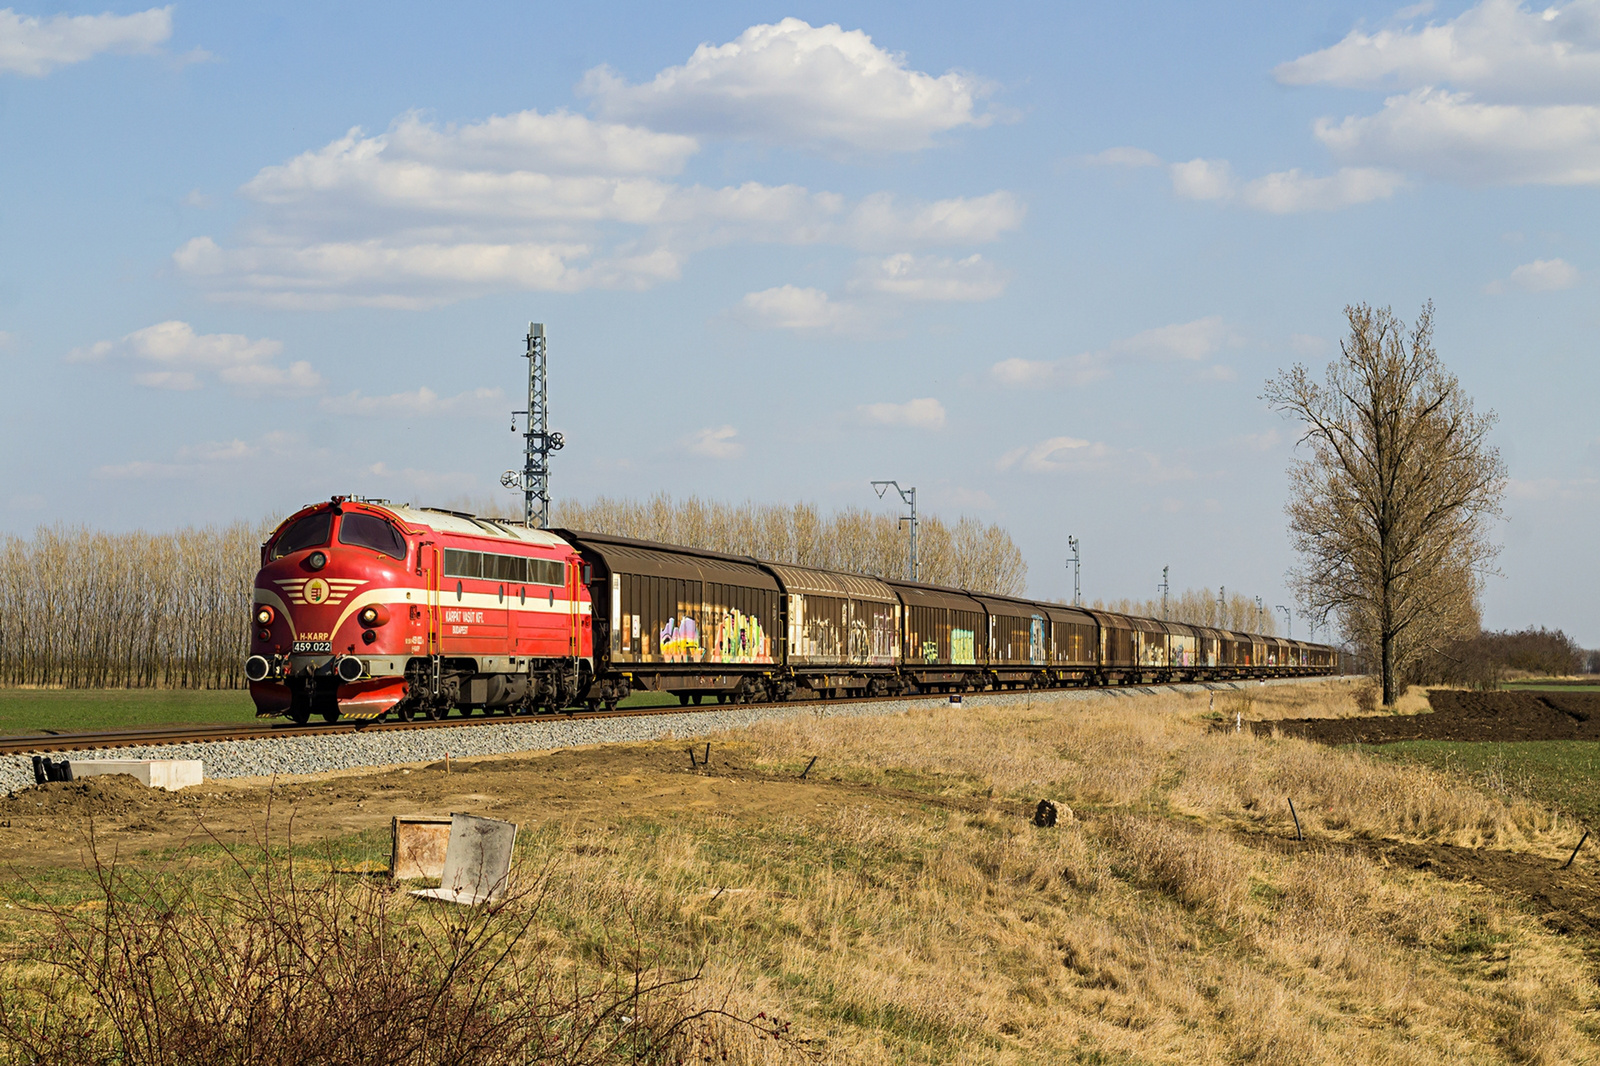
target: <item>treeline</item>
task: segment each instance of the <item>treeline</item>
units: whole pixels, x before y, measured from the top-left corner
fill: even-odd
[[[248,619],[260,544],[274,526],[237,522],[230,525],[189,528],[170,533],[109,533],[82,527],[41,527],[29,540],[9,535],[0,540],[0,685],[15,686],[235,688],[245,685],[242,669],[248,641]]]
[[[1492,689],[1508,678],[1520,675],[1563,676],[1595,671],[1600,668],[1600,655],[1582,648],[1561,630],[1530,627],[1520,631],[1485,631],[1449,642],[1418,660],[1411,679],[1416,683],[1445,683]]]
[[[652,540],[780,562],[893,578],[904,578],[909,550],[908,534],[892,512],[850,508],[825,514],[811,504],[780,505],[732,504],[689,497],[680,500],[662,492],[644,501],[600,497],[588,503],[562,502],[552,512],[554,526]],[[1024,595],[1028,565],[1005,529],[964,516],[951,524],[934,515],[918,515],[918,579],[929,583],[1007,595]]]
[[[1162,601],[1158,598],[1144,600],[1124,599],[1108,601],[1096,599],[1089,605],[1095,609],[1167,620],[1193,625],[1271,636],[1278,635],[1279,630],[1273,606],[1264,604],[1259,609],[1253,598],[1237,593],[1227,596],[1224,603],[1208,589],[1189,589],[1168,599],[1164,615]],[[1309,639],[1309,634],[1303,632],[1300,639]]]
[[[161,533],[109,533],[84,527],[42,527],[30,538],[0,537],[0,686],[241,688],[248,645],[248,619],[260,546],[277,523],[236,523]],[[554,515],[558,526],[637,537],[805,565],[885,576],[904,574],[908,538],[891,515],[853,509],[825,515],[812,506],[733,505],[659,495],[641,502],[601,498],[587,504],[563,504]],[[964,517],[952,524],[931,515],[919,521],[920,577],[930,582],[1008,594],[1021,594],[1026,584],[1026,562],[1005,530]],[[488,499],[458,508],[505,515],[506,504]]]

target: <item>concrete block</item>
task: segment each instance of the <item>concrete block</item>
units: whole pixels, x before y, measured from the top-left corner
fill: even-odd
[[[201,760],[121,759],[101,759],[85,760],[73,758],[69,760],[74,779],[98,775],[119,774],[131,775],[147,786],[173,791],[201,783],[203,779],[203,765]]]
[[[452,823],[439,888],[412,890],[412,896],[468,905],[474,905],[503,896],[508,888],[513,845],[518,827],[515,823],[457,813],[452,815]]]

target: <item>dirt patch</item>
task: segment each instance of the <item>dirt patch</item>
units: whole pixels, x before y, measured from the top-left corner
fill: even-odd
[[[1519,691],[1481,692],[1437,689],[1428,691],[1432,712],[1412,715],[1382,715],[1342,718],[1302,718],[1248,723],[1257,736],[1283,735],[1301,737],[1330,744],[1380,744],[1405,740],[1509,741],[1554,740],[1600,740],[1600,693],[1527,692]]]

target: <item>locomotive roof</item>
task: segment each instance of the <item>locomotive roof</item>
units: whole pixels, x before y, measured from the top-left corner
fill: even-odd
[[[421,526],[445,533],[519,541],[546,547],[569,547],[563,539],[543,529],[531,529],[502,520],[482,518],[464,513],[386,504],[381,507],[409,526]]]

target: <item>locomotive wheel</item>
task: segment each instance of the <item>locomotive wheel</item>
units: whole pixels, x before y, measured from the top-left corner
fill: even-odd
[[[340,714],[337,708],[336,709],[319,712],[324,721],[328,723],[335,723],[339,718]]]
[[[301,726],[308,724],[310,716],[310,709],[292,709],[287,716],[294,724]]]

